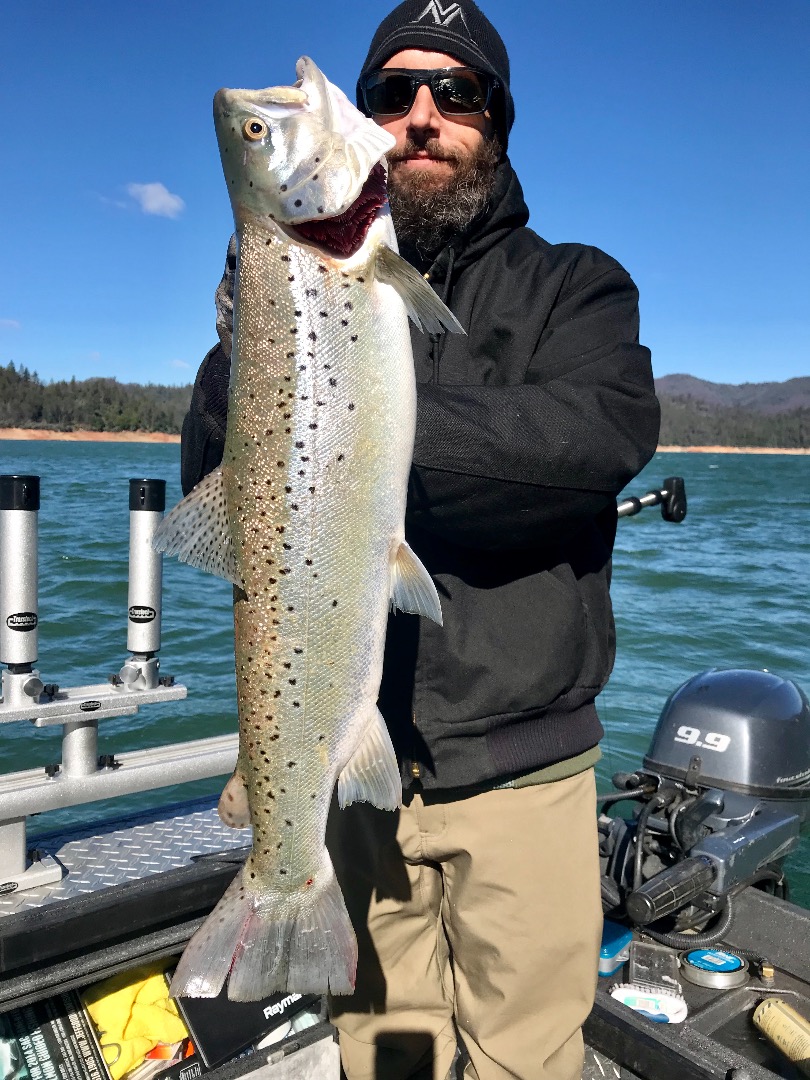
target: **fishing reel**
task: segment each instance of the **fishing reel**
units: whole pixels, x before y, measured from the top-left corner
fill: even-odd
[[[641,769],[613,776],[615,792],[600,797],[599,833],[604,913],[644,928],[646,935],[677,948],[711,944],[724,938],[733,920],[733,897],[751,884],[787,898],[783,861],[799,842],[801,828],[810,817],[810,704],[796,684],[765,671],[713,669],[692,677],[671,695],[662,712]],[[605,807],[628,800],[638,803],[630,819],[606,815]],[[698,931],[698,939],[690,934],[684,943],[679,936],[686,931]]]

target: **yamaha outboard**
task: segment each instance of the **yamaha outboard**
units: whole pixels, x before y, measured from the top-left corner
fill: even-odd
[[[647,935],[675,948],[694,946],[698,941],[691,932],[685,941],[681,932],[698,930],[702,945],[721,940],[731,925],[734,895],[749,885],[757,885],[784,897],[788,894],[782,863],[799,842],[800,830],[810,815],[810,704],[797,684],[766,671],[712,669],[687,680],[667,700],[641,768],[632,774],[618,773],[612,780],[618,792],[600,797],[603,806],[629,799],[639,803],[631,820],[601,815],[599,820],[604,912],[644,928]]]

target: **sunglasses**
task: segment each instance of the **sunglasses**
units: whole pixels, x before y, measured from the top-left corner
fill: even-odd
[[[441,114],[448,117],[481,114],[487,109],[492,93],[501,84],[495,77],[472,68],[452,67],[440,69],[383,69],[368,74],[361,80],[361,89],[366,108],[370,114],[380,116],[405,116],[412,108],[418,89],[423,85],[429,85],[435,105]]]

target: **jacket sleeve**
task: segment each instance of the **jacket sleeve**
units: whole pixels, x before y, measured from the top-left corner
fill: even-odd
[[[220,465],[223,456],[227,416],[233,325],[233,292],[236,264],[236,237],[231,237],[227,253],[224,273],[215,295],[216,305],[216,324],[219,342],[205,357],[198,372],[193,390],[189,411],[184,420],[181,437],[181,482],[183,493],[187,494],[205,476]]]
[[[430,531],[455,544],[488,549],[522,548],[555,543],[579,530],[589,520],[615,504],[616,496],[651,458],[656,449],[659,427],[659,409],[654,389],[649,350],[638,344],[638,295],[634,283],[620,265],[609,259],[595,276],[569,288],[554,307],[528,368],[524,385],[461,386],[429,385],[419,387],[415,452],[410,481],[408,524]]]

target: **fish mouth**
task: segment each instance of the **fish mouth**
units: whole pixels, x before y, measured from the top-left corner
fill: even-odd
[[[298,233],[303,239],[324,249],[330,253],[344,258],[355,254],[361,247],[371,225],[387,198],[385,167],[379,162],[371,171],[356,200],[346,211],[336,217],[315,219],[286,226],[289,231]]]

